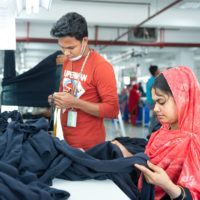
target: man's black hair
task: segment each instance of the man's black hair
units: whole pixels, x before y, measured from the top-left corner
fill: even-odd
[[[155,89],[156,96],[157,94],[159,97],[159,94],[156,89],[158,89],[167,94],[173,96],[172,92],[169,86],[167,81],[162,73],[157,77],[156,77],[152,86],[153,89]]]
[[[153,77],[154,76],[155,76],[157,69],[158,71],[158,66],[154,65],[152,65],[149,67],[149,71]]]
[[[63,37],[67,36],[74,37],[81,42],[84,37],[88,37],[88,34],[87,23],[84,17],[77,13],[73,12],[70,13],[68,13],[60,18],[54,25],[50,32],[50,34],[54,37]]]

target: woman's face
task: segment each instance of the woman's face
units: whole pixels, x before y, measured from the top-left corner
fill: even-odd
[[[175,100],[174,100],[173,96],[170,95],[165,93],[159,89],[156,89],[156,93],[154,88],[153,87],[151,91],[152,93],[152,98],[155,104],[154,111],[157,116],[158,120],[163,123],[169,123],[171,128],[171,130],[177,130],[178,128],[178,112]]]

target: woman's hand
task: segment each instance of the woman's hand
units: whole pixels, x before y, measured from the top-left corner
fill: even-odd
[[[147,182],[148,183],[159,186],[160,187],[164,190],[165,190],[168,195],[172,198],[176,198],[177,197],[181,194],[181,190],[178,186],[173,183],[165,171],[161,168],[153,164],[149,161],[147,161],[147,164],[150,169],[149,169],[142,165],[137,164],[133,165],[140,170],[144,175]]]
[[[119,147],[123,155],[123,157],[130,157],[134,155],[130,153],[121,143],[116,140],[115,140],[110,143],[112,143]]]

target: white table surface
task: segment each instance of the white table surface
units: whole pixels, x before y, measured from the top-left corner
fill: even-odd
[[[53,181],[53,185],[52,187],[59,189],[61,189],[69,192],[70,194],[69,200],[130,200],[126,194],[111,180],[94,180],[74,181],[69,181],[55,178]]]

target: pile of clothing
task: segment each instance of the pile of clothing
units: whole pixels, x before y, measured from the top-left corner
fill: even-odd
[[[127,158],[123,158],[122,154],[118,147],[110,142],[105,142],[93,147],[85,152],[70,146],[64,141],[50,135],[47,130],[48,125],[44,117],[43,118],[32,120],[28,120],[24,123],[19,112],[15,111],[10,113],[6,112],[0,114],[0,144],[0,195],[1,199],[20,199],[27,200],[25,199],[43,200],[52,199],[57,200],[68,199],[70,195],[68,192],[51,188],[53,178],[57,177],[68,180],[77,180],[96,179],[100,180],[109,179],[113,180],[127,195],[131,199],[138,199],[141,195],[131,178],[131,173],[134,168],[133,164],[136,163],[141,164],[146,166],[146,162],[149,158],[143,153],[136,154],[132,157]],[[144,182],[144,192],[142,194],[142,199],[153,199],[154,191],[154,187]]]

